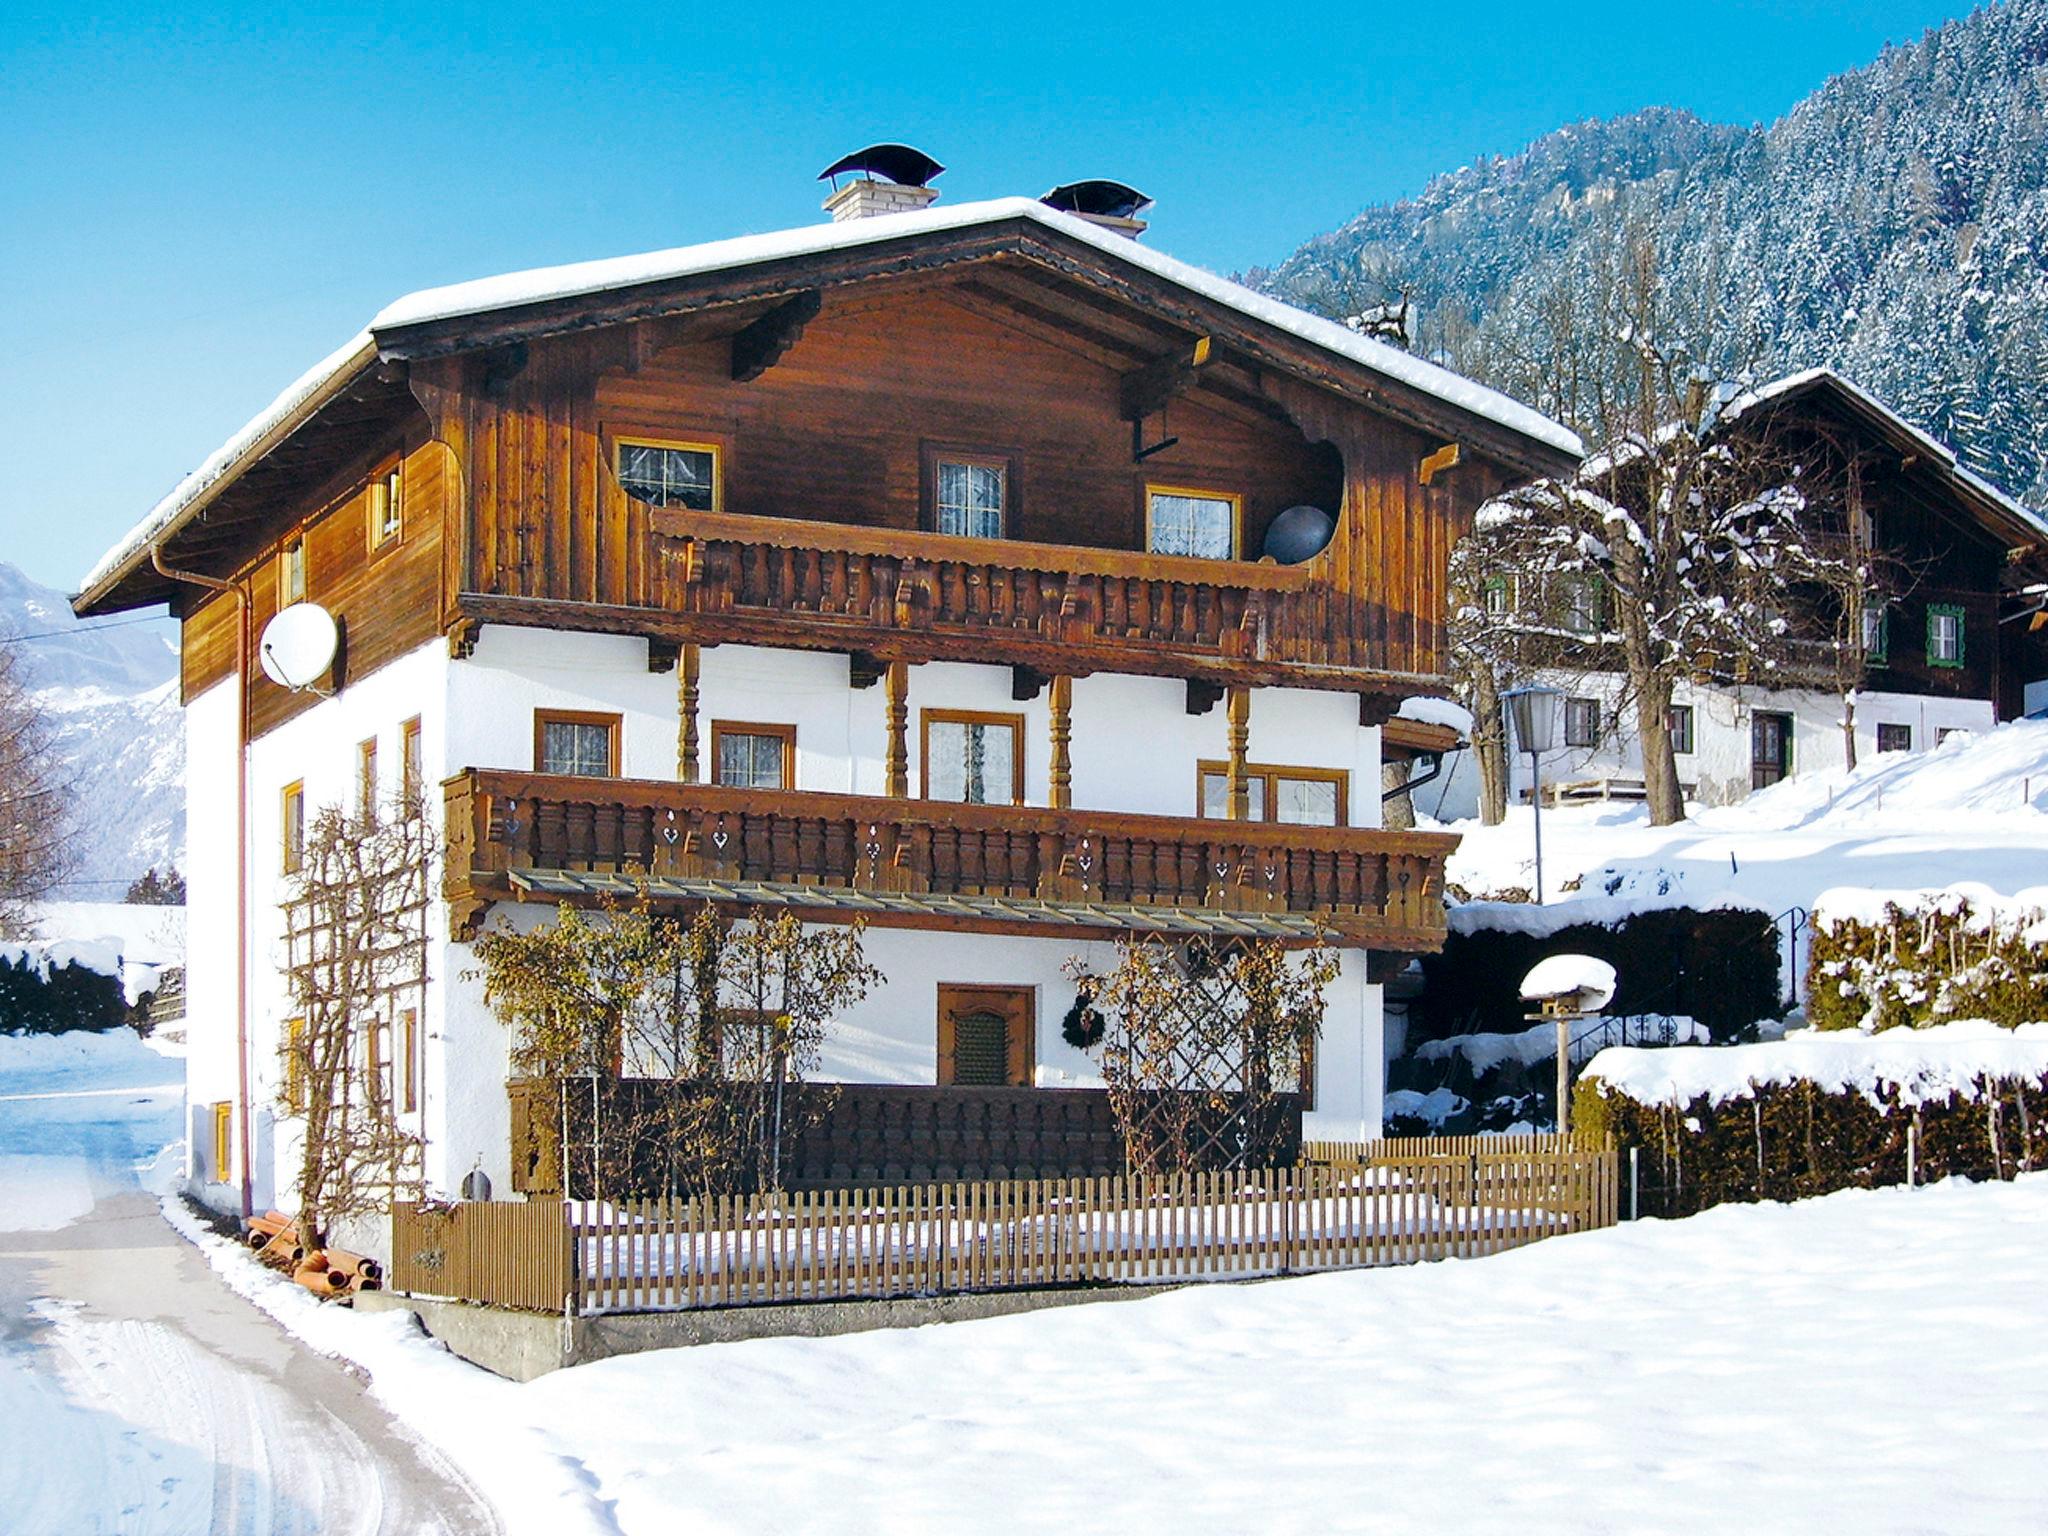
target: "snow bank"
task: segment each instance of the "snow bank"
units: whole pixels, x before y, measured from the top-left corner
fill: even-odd
[[[1413,1052],[1418,1061],[1446,1061],[1455,1056],[1462,1056],[1475,1076],[1510,1062],[1526,1067],[1555,1059],[1556,1025],[1545,1021],[1521,1031],[1466,1034],[1425,1042]],[[1576,1024],[1571,1053],[1575,1061],[1592,1048],[1590,1040],[1609,1037],[1608,1030],[1617,1030],[1626,1038],[1656,1043],[1659,1049],[1675,1043],[1707,1043],[1711,1036],[1706,1027],[1685,1016],[1644,1015]]]
[[[1638,1102],[1681,1107],[1703,1097],[1716,1104],[1751,1097],[1759,1089],[1811,1081],[1827,1093],[1859,1093],[1875,1105],[1892,1093],[1907,1107],[1973,1093],[1980,1079],[2048,1078],[2048,1023],[2027,1024],[2011,1030],[1984,1020],[1969,1020],[1921,1029],[1897,1028],[1869,1036],[1839,1031],[1798,1030],[1775,1042],[1728,1047],[1612,1048],[1595,1055],[1583,1074]]]
[[[0,941],[0,963],[26,967],[46,981],[54,970],[75,967],[118,979],[122,973],[122,959],[118,943],[107,940],[65,940]]]
[[[1441,1126],[1444,1122],[1470,1109],[1469,1101],[1448,1088],[1439,1087],[1426,1093],[1407,1089],[1390,1091],[1383,1098],[1383,1117],[1388,1120],[1417,1120],[1433,1127]]]

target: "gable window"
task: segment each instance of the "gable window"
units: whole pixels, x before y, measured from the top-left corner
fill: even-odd
[[[1591,698],[1574,697],[1566,699],[1564,728],[1566,745],[1572,747],[1592,747],[1597,745],[1600,737],[1601,713],[1599,701]]]
[[[1889,634],[1888,608],[1883,599],[1875,596],[1866,596],[1861,612],[1862,645],[1867,662],[1882,664],[1887,658]]]
[[[932,461],[933,528],[938,533],[980,538],[1000,538],[1006,536],[1009,474],[1007,460],[941,454]]]
[[[1152,553],[1214,559],[1233,559],[1237,551],[1240,497],[1174,487],[1147,486],[1147,548]]]
[[[713,783],[735,787],[762,789],[786,789],[795,787],[795,726],[713,721],[712,728]]]
[[[396,543],[402,535],[402,481],[401,468],[395,465],[385,473],[372,480],[365,494],[366,532],[369,551],[374,553]]]
[[[424,794],[421,722],[420,717],[412,717],[401,724],[401,794],[408,815],[416,813]]]
[[[1926,620],[1926,655],[1929,666],[1960,669],[1964,664],[1964,608],[1954,604],[1928,604]]]
[[[359,817],[366,822],[376,819],[377,803],[378,744],[375,737],[360,742],[358,750],[358,776],[357,793]]]
[[[298,781],[286,786],[281,793],[281,825],[282,871],[288,874],[297,873],[303,866],[306,828],[304,782]]]
[[[1689,705],[1671,705],[1668,712],[1668,719],[1673,751],[1678,754],[1690,754],[1694,752],[1694,708]]]
[[[1265,765],[1246,765],[1248,819],[1300,825],[1341,826],[1347,824],[1349,774],[1344,770]],[[1228,766],[1215,760],[1199,763],[1200,791],[1197,814],[1208,819],[1228,819]]]
[[[304,600],[306,596],[306,570],[304,537],[294,534],[285,544],[279,556],[278,577],[278,606],[282,608]]]
[[[1877,751],[1881,753],[1908,752],[1912,751],[1912,730],[1910,724],[1879,723],[1876,728]]]
[[[719,449],[710,444],[619,438],[616,449],[616,472],[620,485],[628,494],[656,506],[708,512],[718,510],[722,499],[719,468]]]
[[[535,767],[538,772],[569,775],[616,777],[619,771],[621,719],[620,715],[571,711],[539,710],[535,712]]]
[[[1021,804],[1023,800],[1023,715],[958,711],[924,710],[921,716],[921,762],[923,798],[973,804]]]

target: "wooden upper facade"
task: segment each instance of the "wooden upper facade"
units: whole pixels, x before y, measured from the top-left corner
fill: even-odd
[[[925,229],[918,216],[872,220],[895,234],[644,281],[389,325],[171,518],[154,538],[170,568],[245,584],[259,626],[290,594],[277,575],[303,546],[304,594],[336,611],[347,636],[342,681],[443,632],[459,648],[481,621],[642,634],[662,647],[733,640],[843,651],[878,661],[977,660],[1069,675],[1124,670],[1222,685],[1302,685],[1358,692],[1374,719],[1398,696],[1441,686],[1444,566],[1475,505],[1507,482],[1569,462],[1559,441],[1469,403],[1485,392],[1424,388],[1229,301],[1106,246],[1124,246],[1066,215],[989,213]],[[158,574],[146,540],[116,558],[78,600],[88,614],[168,599],[185,622],[188,697],[232,668],[232,602]],[[716,459],[713,509],[653,504],[621,485],[619,453],[629,443],[685,444]],[[1231,559],[1154,553],[1147,536],[1157,495],[1192,495],[1229,504],[1236,529]],[[998,466],[1004,484],[1000,539],[938,533],[936,477],[949,460]],[[1315,559],[1288,567],[1258,558],[1271,519],[1300,503],[1334,514],[1337,533]],[[368,504],[397,466],[403,528],[386,547],[363,536]],[[305,703],[282,694],[251,700],[258,733]]]

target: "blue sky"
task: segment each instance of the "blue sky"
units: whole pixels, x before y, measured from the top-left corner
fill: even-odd
[[[885,137],[919,144],[952,168],[937,184],[950,201],[1040,191],[1083,175],[1115,175],[1158,198],[1150,241],[1222,272],[1279,260],[1303,239],[1475,157],[1511,151],[1564,122],[1668,103],[1726,122],[1771,121],[1824,78],[1955,14],[1942,3],[1304,6],[1112,4],[877,8],[858,12],[792,5],[311,7],[157,15],[111,2],[92,14],[9,9],[0,34],[0,451],[12,470],[0,495],[0,558],[65,589],[181,475],[294,378],[402,291],[494,272],[673,245],[819,219],[816,172],[842,152]]]

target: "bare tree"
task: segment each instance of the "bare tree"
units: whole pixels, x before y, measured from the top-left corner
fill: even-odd
[[[55,748],[47,714],[28,687],[17,653],[0,645],[0,937],[25,937],[30,928],[30,909],[64,881],[76,866],[74,805],[70,775]]]
[[[295,1011],[280,1043],[279,1111],[299,1124],[301,1136],[297,1186],[299,1231],[317,1242],[332,1224],[371,1216],[396,1199],[418,1195],[422,1140],[403,1120],[399,1094],[417,1067],[409,1053],[418,1049],[401,1024],[409,1011],[415,1025],[424,1006],[431,855],[429,824],[415,801],[386,809],[325,807],[307,829],[298,869],[286,877],[286,972]]]

